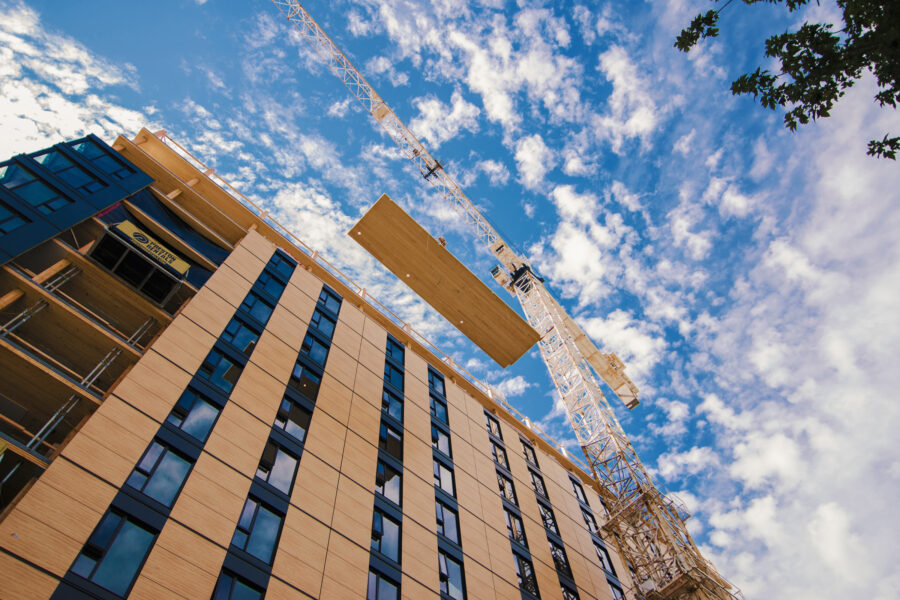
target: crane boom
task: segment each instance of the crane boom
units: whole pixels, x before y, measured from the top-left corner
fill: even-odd
[[[602,354],[532,271],[528,259],[515,252],[412,133],[297,0],[272,0],[335,74],[395,142],[403,154],[415,164],[424,178],[441,194],[503,266],[493,269],[494,278],[517,297],[529,322],[542,336],[538,346],[566,409],[567,415],[594,475],[610,517],[601,529],[611,538],[631,568],[635,579],[634,598],[650,600],[730,600],[743,597],[700,554],[685,525],[686,511],[656,487],[635,452],[594,376],[596,372],[630,408],[637,404],[637,389],[624,372],[624,366],[614,354]]]

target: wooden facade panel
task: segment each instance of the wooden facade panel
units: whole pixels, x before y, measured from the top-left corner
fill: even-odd
[[[114,389],[114,394],[159,422],[164,421],[190,381],[191,375],[151,349],[134,365],[127,375]]]
[[[268,262],[275,250],[275,246],[263,236],[255,230],[249,230],[239,242],[236,249],[244,250],[248,251],[260,260],[264,262]]]
[[[311,299],[315,302],[318,298],[321,292],[323,285],[321,280],[300,265],[296,268],[290,281],[291,286]],[[304,314],[296,313],[299,317],[304,318]],[[310,309],[309,314],[313,311]]]
[[[163,528],[154,547],[163,548],[194,564],[198,568],[209,575],[217,577],[225,557],[225,549],[196,534],[173,520],[169,520]],[[164,583],[161,579],[159,583]]]
[[[170,592],[189,599],[211,597],[218,575],[218,571],[212,573],[200,567],[187,557],[199,551],[209,553],[209,559],[216,559],[219,564],[224,560],[226,550],[203,540],[198,536],[192,536],[196,539],[190,541],[191,546],[184,548],[177,548],[173,551],[158,543],[153,547],[141,572],[141,577],[151,580]]]
[[[317,299],[322,287],[321,282],[314,278],[315,282],[315,289],[304,290],[294,285],[296,281],[306,282],[306,276],[313,277],[301,267],[295,269],[290,283],[285,289],[279,301],[279,305],[285,308],[297,319],[303,323],[308,324],[311,318],[315,308]],[[298,341],[302,341],[302,337]]]
[[[216,459],[204,452],[199,458],[173,508],[171,514],[172,518],[225,547],[229,545],[241,510],[250,487],[250,480]]]
[[[299,598],[314,598],[317,596],[300,592],[294,587],[274,577],[270,579],[265,596],[265,600],[296,600]],[[302,577],[304,574],[297,574]]]
[[[317,521],[293,507],[290,507],[285,521],[272,569],[272,575],[316,598],[320,593],[327,549],[329,529]]]
[[[339,321],[349,328],[352,331],[361,336],[362,335],[366,318],[363,312],[356,306],[350,303],[350,298],[346,298],[342,305],[339,316]]]
[[[458,470],[454,472],[457,495],[456,496],[461,510],[465,509],[471,512],[480,519],[483,519],[482,497],[479,490],[480,484],[476,479],[464,471]],[[489,500],[499,505],[501,501],[497,494]]]
[[[248,362],[243,371],[230,397],[230,401],[240,406],[262,422],[270,424],[273,422],[283,396],[286,384],[279,381],[263,368],[252,362]]]
[[[401,484],[403,513],[413,520],[423,525],[428,526],[436,525],[435,500],[434,488],[430,477],[427,481],[414,472],[405,467]]]
[[[264,423],[234,403],[227,403],[223,409],[204,448],[208,452],[250,478],[254,476],[271,428],[271,423]]]
[[[368,580],[369,548],[362,548],[338,534],[332,533],[329,542],[321,595],[320,600],[345,600],[349,598],[363,598],[366,594]]]
[[[451,429],[451,450],[453,454],[454,465],[457,470],[462,470],[474,476],[475,474],[475,463],[474,452],[470,444],[463,438],[455,433],[455,429]]]
[[[338,481],[338,471],[331,467],[311,453],[305,452],[300,462],[291,499],[292,503],[309,515],[323,523],[331,524]]]
[[[280,396],[289,379],[297,358],[297,351],[275,334],[272,329],[268,329],[262,333],[250,357],[250,361],[261,367],[276,381],[280,383],[280,389],[275,395]]]
[[[419,382],[425,384],[427,389],[428,364],[424,358],[418,354],[408,345],[405,352],[405,374],[409,377],[415,378]],[[407,379],[407,384],[411,381]]]
[[[0,599],[7,600],[48,600],[58,585],[58,580],[34,568],[4,552],[0,552]]]
[[[343,319],[343,315],[348,308],[354,308],[346,306],[342,307],[339,320],[335,329],[332,339],[332,345],[342,349],[350,356],[358,360],[362,338],[361,334],[351,328]]]
[[[257,256],[246,247],[242,245],[237,245],[226,260],[224,264],[230,268],[237,274],[249,282],[254,282],[260,274],[268,261],[268,257],[264,259]],[[274,247],[269,254],[269,257],[274,251]],[[211,281],[215,275],[209,279]]]
[[[489,527],[486,527],[487,547],[490,559],[490,567],[492,572],[506,580],[513,582],[517,581],[515,572],[514,561],[508,536],[505,531],[501,533]]]
[[[348,387],[353,387],[355,380],[357,368],[357,363],[355,359],[338,347],[332,346],[329,351],[325,367],[325,372],[335,377],[339,382]]]
[[[385,360],[386,342],[381,346],[376,346],[363,338],[360,343],[358,372],[363,368],[378,376],[382,375],[384,370]]]
[[[386,346],[387,331],[382,325],[372,318],[366,317],[363,327],[362,333],[365,340],[371,343],[374,348],[385,348]],[[411,352],[411,350],[407,347],[406,352]]]
[[[89,507],[99,508],[108,506],[117,490],[105,482],[83,470],[67,460],[54,460],[38,481],[64,493],[76,501]],[[19,506],[25,501],[24,497]]]
[[[316,410],[313,414],[309,427],[304,447],[305,453],[310,453],[336,469],[341,465],[347,431],[347,427],[323,411]]]
[[[401,583],[401,600],[415,600],[433,598],[440,598],[439,593],[426,587],[414,579],[404,573]]]
[[[214,292],[232,306],[236,308],[240,306],[253,283],[261,272],[263,267],[263,263],[258,263],[259,270],[252,274],[248,273],[251,278],[246,278],[231,267],[233,254],[217,269],[204,286]]]
[[[294,357],[299,353],[304,338],[308,328],[308,322],[302,319],[286,307],[284,302],[280,302],[275,308],[272,313],[267,324],[267,329],[273,333],[291,349]]]
[[[403,571],[428,589],[439,592],[439,577],[438,564],[437,537],[433,530],[428,529],[410,519],[405,519],[402,524],[401,558]]]
[[[552,599],[561,598],[561,587],[557,573],[555,568],[533,558],[532,560],[536,579],[542,599]],[[544,539],[543,544],[548,544]],[[585,598],[582,600],[589,600],[589,598]]]
[[[316,401],[316,411],[322,411],[341,423],[347,423],[349,417],[350,407],[353,400],[353,393],[351,389],[337,381],[332,375],[325,374],[322,379]]]
[[[370,544],[371,538],[373,511],[373,493],[370,489],[364,488],[346,476],[341,474],[338,486],[332,521],[332,528],[345,537],[362,547],[366,547]]]
[[[358,396],[354,396],[350,409],[349,417],[347,422],[349,430],[354,432],[361,437],[369,442],[372,446],[376,446],[379,434],[380,424],[381,407],[373,405]]]
[[[236,307],[230,304],[223,298],[209,288],[204,285],[185,306],[181,311],[181,315],[189,319],[217,338],[222,332],[232,316]]]
[[[183,315],[178,315],[152,346],[154,350],[189,373],[195,373],[209,352],[216,340],[214,336]]]
[[[493,578],[495,597],[498,600],[521,600],[522,596],[516,582],[515,573],[513,569],[513,579],[508,579],[493,573]],[[511,555],[509,560],[512,561]]]
[[[464,509],[459,511],[459,522],[462,545],[465,554],[484,566],[490,566],[490,561],[487,544],[487,536],[484,522],[477,515],[473,515],[470,511]]]
[[[81,544],[86,541],[105,511],[113,496],[104,504],[94,505],[86,505],[74,499],[65,492],[46,484],[39,479],[24,498],[16,505],[14,511],[20,511],[41,522],[48,524],[65,536]],[[98,489],[114,489],[86,473],[85,479],[94,481],[84,481],[85,485]]]
[[[495,594],[492,574],[485,566],[466,557],[464,561],[464,571],[467,596],[468,600],[494,600]]]
[[[354,393],[375,406],[380,407],[382,399],[383,383],[383,371],[374,372],[370,371],[366,368],[358,368],[353,385],[347,387],[352,387]]]
[[[367,490],[374,490],[376,476],[377,448],[371,441],[373,432],[369,432],[369,437],[366,439],[349,430],[346,437],[341,467],[341,472]]]
[[[83,540],[75,540],[65,535],[54,527],[36,519],[20,510],[13,510],[0,524],[0,545],[8,551],[44,568],[57,576],[62,577],[79,553],[83,545]]]
[[[403,435],[404,441],[403,461],[404,465],[404,471],[408,470],[418,475],[427,481],[433,482],[433,454],[431,446],[418,438],[407,432]]]

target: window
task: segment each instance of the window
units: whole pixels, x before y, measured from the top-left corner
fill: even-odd
[[[433,418],[445,424],[448,424],[447,404],[432,394],[430,397],[430,410],[432,418]]]
[[[569,588],[565,586],[561,586],[563,600],[580,600],[580,599],[577,593],[574,589]]]
[[[124,179],[134,172],[109,154],[94,141],[88,139],[72,145],[71,147],[97,166],[99,168],[117,179]]]
[[[26,218],[6,204],[0,201],[0,235],[9,233],[30,222]]]
[[[431,425],[432,442],[433,448],[437,449],[448,457],[451,457],[450,442],[449,436],[442,430],[435,425]]]
[[[224,571],[220,574],[211,600],[262,600],[265,592],[254,585],[231,573]]]
[[[403,365],[404,359],[404,347],[396,340],[389,336],[386,343],[386,355]]]
[[[376,482],[375,491],[387,499],[393,502],[399,506],[401,503],[401,485],[402,477],[401,472],[384,462],[379,460],[377,464]]]
[[[379,440],[379,448],[385,450],[389,455],[402,462],[403,449],[402,448],[402,434],[388,425],[382,422],[380,429]]]
[[[525,458],[528,463],[536,467],[539,467],[536,456],[533,446],[524,440],[521,440],[522,445]]]
[[[538,588],[532,564],[529,560],[513,552],[516,563],[516,571],[518,582],[520,589],[535,596],[539,596]]]
[[[404,376],[403,372],[386,362],[384,372],[384,380],[392,385],[399,390],[403,390]]]
[[[204,397],[191,389],[187,389],[181,396],[172,411],[167,418],[167,422],[201,442],[205,442],[220,412],[220,408],[213,404]]]
[[[285,397],[282,401],[278,412],[275,419],[274,426],[283,430],[287,433],[301,442],[305,441],[305,436],[308,430],[311,418],[311,412],[289,398]]]
[[[328,347],[320,342],[308,333],[302,343],[301,352],[310,358],[309,359],[318,364],[324,365],[328,354]]]
[[[541,476],[533,471],[529,470],[533,487],[536,493],[541,497],[549,499],[544,482]]]
[[[374,513],[372,530],[371,549],[379,552],[386,557],[396,562],[399,562],[400,550],[400,523],[376,509]]]
[[[502,440],[502,435],[499,423],[497,419],[489,414],[485,412],[486,425],[489,432],[498,438]]]
[[[494,462],[499,465],[509,470],[509,466],[506,453],[504,448],[495,442],[491,441],[491,449]]]
[[[598,529],[596,521],[594,517],[590,511],[583,509],[582,510],[583,517],[587,527],[591,533],[595,533]]]
[[[574,492],[576,496],[580,503],[587,505],[587,500],[581,484],[574,479],[570,479]]]
[[[330,339],[333,335],[336,325],[334,320],[326,316],[319,310],[315,310],[310,320],[310,324],[318,330],[321,334]]]
[[[50,214],[71,203],[72,201],[62,196],[55,190],[36,178],[33,174],[17,164],[11,163],[0,167],[0,185],[21,198],[35,209],[44,214]]]
[[[321,379],[320,377],[298,362],[294,367],[291,377],[288,383],[289,386],[299,392],[305,397],[313,401],[316,399]]]
[[[255,476],[285,494],[290,495],[297,469],[298,461],[296,457],[270,440],[266,446]]]
[[[258,278],[256,282],[256,286],[261,287],[265,293],[274,298],[279,298],[284,291],[285,285],[281,280],[274,276],[271,272],[263,271]]]
[[[240,516],[231,544],[263,561],[270,565],[281,528],[283,516],[252,498],[248,498]]]
[[[625,596],[621,588],[614,584],[609,582],[610,587],[614,600],[625,600]]]
[[[230,343],[244,354],[249,356],[258,340],[260,335],[258,332],[236,317],[229,322],[221,336],[222,339]]]
[[[464,600],[464,585],[462,567],[461,563],[447,554],[443,551],[439,550],[439,569],[440,589],[441,593],[455,600]]]
[[[261,323],[266,324],[274,309],[274,306],[260,296],[251,290],[245,298],[240,307],[242,309],[246,311],[254,318]]]
[[[521,518],[506,508],[504,508],[509,538],[527,547],[527,542],[524,527]]]
[[[235,363],[221,352],[217,350],[212,350],[200,368],[198,374],[209,381],[227,394],[231,392],[239,377],[242,371],[243,367]]]
[[[338,314],[341,303],[341,297],[326,287],[323,288],[318,299],[318,303],[325,308],[335,314]]]
[[[552,541],[549,541],[550,549],[557,571],[570,578],[572,577],[571,569],[569,565],[567,557],[564,548],[558,544]]]
[[[130,588],[154,541],[156,533],[131,518],[117,512],[110,511],[103,517],[72,566],[71,571],[120,596],[125,596]]]
[[[440,501],[435,501],[436,511],[437,533],[455,543],[459,543],[458,513]]]
[[[67,157],[56,150],[51,150],[40,155],[33,157],[36,161],[51,171],[79,192],[89,194],[105,187],[105,184],[73,162]]]
[[[366,600],[399,600],[399,588],[397,584],[390,580],[380,573],[374,570],[369,570],[368,587]]]
[[[504,499],[516,505],[516,497],[513,482],[506,476],[498,472],[497,477],[500,494]]]
[[[557,535],[560,535],[558,529],[552,509],[539,502],[538,503],[539,509],[544,527],[549,531]]]
[[[180,280],[176,279],[165,271],[161,264],[145,255],[143,251],[139,251],[124,243],[116,234],[107,233],[91,249],[91,257],[104,267],[116,275],[129,285],[135,288],[155,302],[162,304],[180,284]]]
[[[429,368],[428,376],[429,390],[443,397],[446,397],[443,376]]]
[[[401,399],[387,390],[383,390],[382,412],[402,423],[403,413],[403,404]]]
[[[270,259],[266,267],[272,269],[286,278],[289,278],[292,274],[296,266],[296,262],[282,253],[283,252],[277,250]]]
[[[609,555],[605,547],[596,542],[594,542],[595,549],[600,563],[603,569],[615,576],[616,574]]]
[[[127,485],[143,493],[147,496],[166,506],[171,506],[180,490],[191,467],[191,461],[157,441],[153,441],[135,468],[126,481]]]
[[[435,485],[450,495],[455,497],[455,493],[452,470],[436,460],[433,460],[434,485]]]

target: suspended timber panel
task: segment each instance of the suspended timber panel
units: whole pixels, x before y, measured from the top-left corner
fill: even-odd
[[[413,219],[386,195],[382,196],[348,234],[434,308],[501,366],[505,367],[513,363],[539,340],[540,335]]]

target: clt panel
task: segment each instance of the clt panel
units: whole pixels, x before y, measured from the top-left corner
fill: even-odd
[[[526,352],[540,339],[540,335],[422,227],[386,195],[382,195],[376,203],[350,231],[350,236],[362,246],[502,367],[510,365]]]

